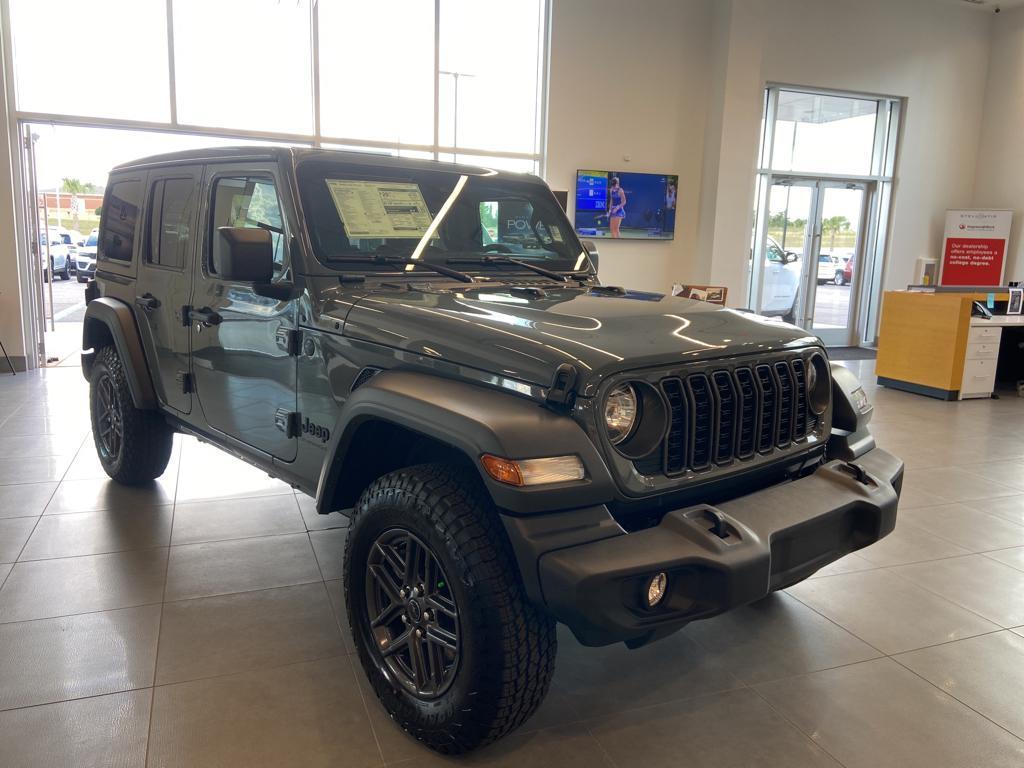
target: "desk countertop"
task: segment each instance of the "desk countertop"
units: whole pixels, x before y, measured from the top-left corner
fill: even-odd
[[[990,319],[972,315],[970,323],[971,327],[1004,326],[1024,326],[1024,315],[995,315]]]

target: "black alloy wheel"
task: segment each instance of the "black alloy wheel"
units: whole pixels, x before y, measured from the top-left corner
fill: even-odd
[[[382,533],[374,542],[367,560],[365,585],[367,618],[374,655],[381,672],[421,700],[430,700],[444,693],[455,678],[460,661],[459,612],[447,577],[437,557],[421,539],[408,530],[394,527]]]
[[[119,458],[123,444],[124,428],[117,390],[111,377],[105,373],[96,380],[95,399],[96,419],[98,431],[97,439],[101,453],[101,458],[111,461],[115,461]]]

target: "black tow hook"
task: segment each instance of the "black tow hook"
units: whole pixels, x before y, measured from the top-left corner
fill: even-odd
[[[872,485],[870,477],[864,468],[860,465],[854,462],[845,462],[839,466],[840,470],[852,476],[860,483],[864,485]]]

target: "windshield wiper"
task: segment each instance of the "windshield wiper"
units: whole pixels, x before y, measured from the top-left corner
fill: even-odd
[[[357,261],[364,260],[376,263],[399,264],[409,265],[426,268],[444,276],[452,278],[462,282],[471,283],[475,282],[473,277],[463,272],[427,261],[414,259],[409,256],[377,253],[372,254],[368,253],[360,256],[354,256],[346,254],[335,257],[328,257],[327,261]]]
[[[498,256],[483,254],[473,257],[457,257],[446,259],[447,263],[478,263],[483,264],[504,263],[511,264],[522,267],[541,275],[560,282],[567,282],[570,278],[565,275],[559,273],[531,263],[523,260],[517,259],[507,256]]]

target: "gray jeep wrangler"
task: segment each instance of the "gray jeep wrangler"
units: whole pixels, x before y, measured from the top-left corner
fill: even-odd
[[[703,303],[605,285],[597,280],[597,253],[579,240],[546,184],[534,177],[470,167],[310,149],[237,148],[171,153],[114,168],[103,205],[96,277],[88,284],[83,357],[96,450],[109,476],[124,484],[148,483],[165,471],[175,431],[208,441],[314,497],[321,514],[339,510],[351,518],[343,565],[348,617],[364,672],[386,708],[403,728],[439,752],[460,753],[500,738],[534,713],[548,691],[556,656],[555,622],[564,622],[585,646],[622,642],[633,648],[795,583],[893,531],[904,464],[876,446],[867,426],[872,409],[852,374],[830,364],[819,340],[799,328]]]

